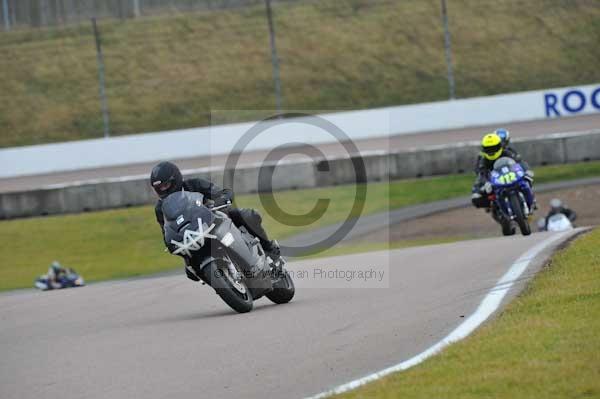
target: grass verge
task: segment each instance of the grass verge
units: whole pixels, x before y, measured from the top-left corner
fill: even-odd
[[[352,392],[337,397],[341,399],[362,398],[459,398],[463,399],[487,397],[514,398],[588,398],[600,396],[600,280],[600,228],[579,238],[568,247],[555,254],[551,262],[526,289],[522,295],[509,304],[499,316],[479,329],[470,337],[449,347],[440,354],[409,370],[390,376]]]
[[[153,207],[144,206],[132,208],[81,214],[4,221],[0,222],[0,241],[6,244],[0,250],[0,290],[4,290],[31,286],[34,277],[43,272],[53,259],[57,259],[66,265],[76,268],[89,281],[128,277],[168,270],[181,264],[180,260],[164,252],[159,228],[155,221]],[[321,218],[313,222],[302,220],[299,226],[293,226],[276,220],[267,212],[257,195],[240,196],[237,200],[238,206],[256,208],[262,212],[265,226],[273,237],[281,238],[341,221],[349,214],[354,200],[355,186],[340,186],[320,189],[302,190],[276,193],[275,198],[280,207],[287,212],[298,215],[306,213],[314,206],[316,198],[330,198],[329,208]],[[464,195],[469,192],[473,177],[465,175],[439,177],[369,184],[363,213],[367,214]],[[545,167],[536,169],[539,182],[600,175],[600,162]]]
[[[101,20],[99,24],[105,60],[106,86],[113,135],[155,131],[209,125],[212,110],[240,111],[213,114],[213,124],[264,117],[266,113],[251,110],[275,110],[268,32],[263,4],[253,7],[142,18],[128,21]],[[285,108],[300,110],[346,110],[443,100],[448,98],[440,2],[417,0],[307,0],[291,2],[274,2],[274,16]],[[598,47],[600,8],[594,0],[514,0],[492,1],[454,0],[448,6],[457,97],[465,97],[593,83],[600,81],[600,53]],[[0,40],[0,147],[103,137],[94,38],[90,23],[43,29],[2,32]]]

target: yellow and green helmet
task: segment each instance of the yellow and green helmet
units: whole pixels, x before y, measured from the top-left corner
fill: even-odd
[[[489,133],[484,136],[481,143],[481,149],[482,147],[481,155],[488,160],[493,161],[497,159],[501,156],[503,151],[502,142],[500,136],[495,133]]]

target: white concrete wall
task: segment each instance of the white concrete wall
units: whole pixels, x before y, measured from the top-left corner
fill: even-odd
[[[106,179],[92,183],[70,184],[22,192],[0,193],[0,220],[23,217],[101,210],[154,203],[157,199],[145,175],[139,177]],[[231,171],[207,168],[189,171],[188,177],[205,177],[220,185],[233,189],[237,195],[267,189],[259,180],[260,172],[274,168],[272,187],[274,191],[332,186],[343,184],[352,184],[356,181],[355,160],[347,156],[326,160],[320,159],[279,163],[275,165],[247,165],[236,170],[231,182]],[[366,181],[380,181],[457,173],[466,173],[474,176],[472,171],[479,149],[479,142],[468,142],[447,146],[433,146],[417,150],[386,153],[375,153],[361,157],[366,169]],[[514,146],[532,167],[539,165],[587,161],[600,159],[600,128],[586,133],[555,134],[532,139],[515,140]],[[329,166],[325,171],[319,167],[324,161]],[[224,181],[227,174],[229,181]]]
[[[600,113],[600,84],[586,86],[535,91],[422,104],[326,114],[319,115],[338,127],[351,139],[359,139],[417,132],[542,119],[596,113]],[[0,150],[0,178],[149,162],[165,159],[178,159],[230,152],[239,140],[255,123],[236,124],[90,140],[12,148]],[[307,125],[303,119],[287,119],[286,123],[270,127],[247,146],[246,150],[272,148],[279,145],[297,142],[316,144],[335,140],[330,134],[317,127]]]

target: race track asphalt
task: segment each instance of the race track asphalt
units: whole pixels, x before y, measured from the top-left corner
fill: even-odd
[[[360,152],[373,151],[394,151],[475,140],[479,140],[485,132],[493,130],[501,126],[494,125],[469,128],[427,132],[417,134],[393,135],[386,137],[354,141]],[[97,179],[142,175],[148,175],[155,163],[146,163],[124,166],[56,173],[44,175],[0,179],[0,192],[9,192],[35,189],[50,185]],[[545,134],[570,132],[591,130],[600,126],[600,114],[590,115],[505,124],[503,127],[510,129],[513,138],[529,138]],[[210,157],[202,157],[174,161],[183,169],[194,169],[209,166],[224,166],[228,155],[217,155]],[[338,143],[317,145],[320,151],[327,157],[346,155],[346,150]],[[263,161],[269,151],[250,151],[240,156],[240,165]],[[274,151],[274,154],[280,154],[288,150]],[[293,159],[293,155],[285,159]],[[296,147],[297,151],[303,147]]]
[[[98,283],[82,288],[50,292],[18,291],[0,294],[0,395],[1,399],[52,398],[300,398],[309,396],[412,357],[440,340],[476,310],[481,301],[519,256],[551,236],[550,232],[525,237],[517,236],[301,261],[288,265],[295,277],[298,292],[292,302],[285,305],[274,305],[264,298],[259,300],[251,313],[239,315],[230,310],[208,287],[187,280],[183,274],[135,280]],[[542,264],[558,241],[536,257],[504,301],[515,295]],[[363,280],[357,277],[359,271],[365,272]],[[327,276],[325,270],[338,274]]]

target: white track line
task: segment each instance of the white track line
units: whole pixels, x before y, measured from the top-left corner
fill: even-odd
[[[530,249],[517,259],[489,292],[479,305],[475,312],[470,316],[454,330],[441,340],[421,353],[407,360],[382,370],[344,384],[305,399],[320,399],[349,391],[368,383],[382,378],[392,373],[405,370],[418,364],[437,353],[447,346],[468,336],[497,310],[505,296],[536,256],[553,243],[562,239],[573,232],[569,231],[553,235]]]

